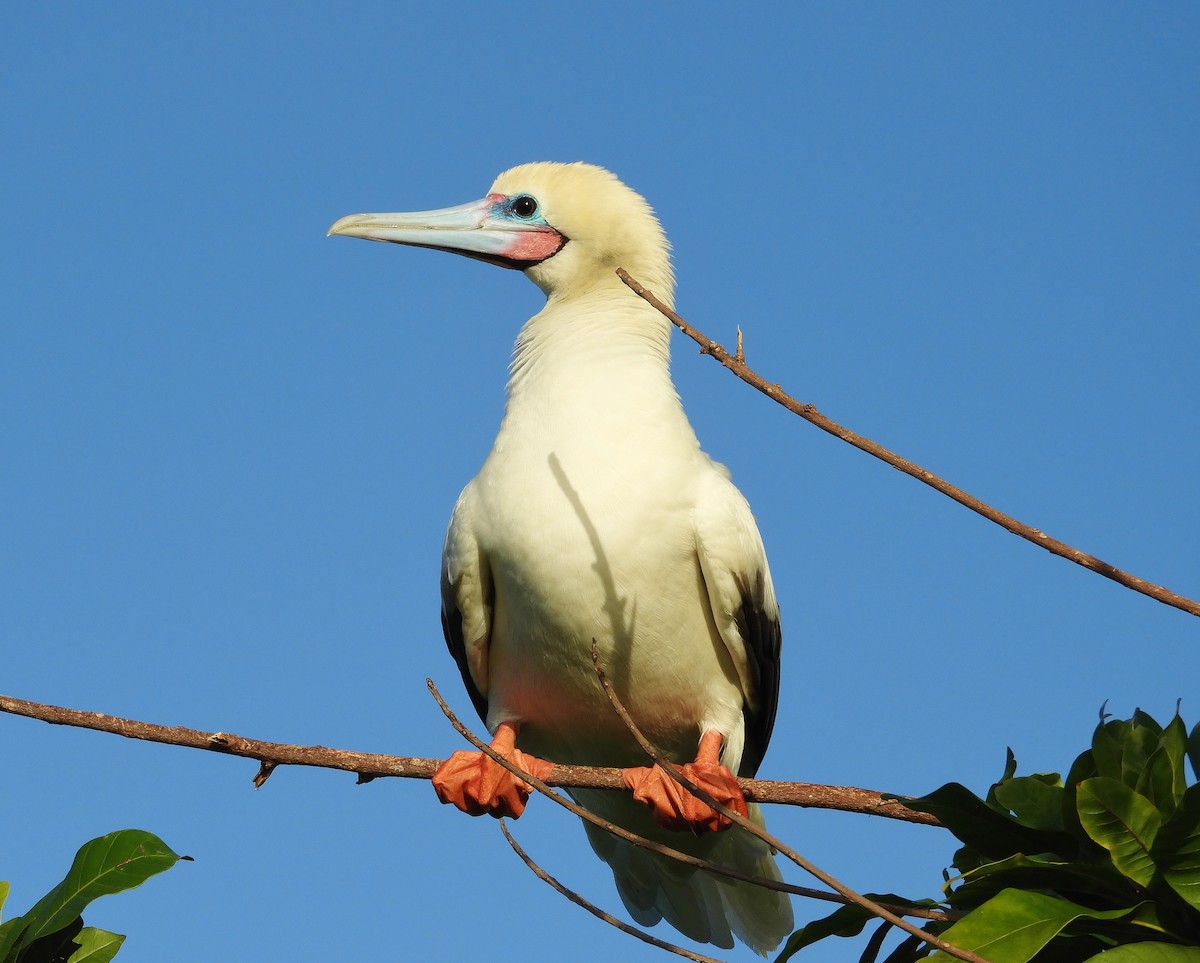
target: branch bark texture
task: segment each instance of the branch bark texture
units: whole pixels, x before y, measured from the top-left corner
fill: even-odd
[[[222,732],[209,732],[178,726],[159,725],[100,713],[61,707],[0,695],[0,711],[50,723],[97,730],[135,739],[235,755],[259,761],[260,769],[254,780],[260,787],[278,765],[298,765],[355,772],[362,783],[380,777],[429,779],[442,761],[438,759],[366,753],[320,746],[306,746],[269,742]],[[910,822],[939,826],[935,816],[911,811],[878,792],[861,788],[753,779],[740,779],[746,798],[752,801],[877,815]],[[545,783],[555,787],[607,789],[626,792],[619,768],[556,765]]]

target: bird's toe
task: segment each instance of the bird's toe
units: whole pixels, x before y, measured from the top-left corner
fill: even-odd
[[[673,779],[660,766],[625,769],[623,779],[638,801],[650,807],[655,821],[666,829],[698,833],[722,830],[733,824],[731,820],[697,797]],[[697,762],[684,765],[681,770],[686,779],[709,794],[715,801],[745,817],[747,810],[744,795],[734,775],[724,766]]]
[[[441,803],[453,805],[464,812],[475,816],[488,814],[498,818],[506,816],[517,818],[522,814],[532,789],[531,785],[513,774],[482,752],[474,751],[457,751],[437,769],[432,779],[433,787]],[[514,749],[502,754],[514,765],[540,779],[547,778],[554,765]]]

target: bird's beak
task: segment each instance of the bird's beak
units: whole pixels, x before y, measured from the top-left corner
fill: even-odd
[[[355,214],[341,218],[332,225],[327,233],[454,252],[509,268],[523,270],[552,256],[566,243],[566,238],[546,224],[518,220],[505,210],[503,195],[492,194],[481,200],[445,209],[407,213]]]

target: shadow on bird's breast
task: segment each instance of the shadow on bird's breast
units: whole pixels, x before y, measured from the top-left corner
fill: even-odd
[[[628,599],[619,593],[612,567],[601,538],[599,530],[582,499],[577,488],[572,483],[556,454],[552,451],[548,457],[549,468],[579,521],[594,556],[592,567],[602,589],[604,621],[609,632],[609,645],[604,646],[605,670],[617,691],[627,691],[637,608],[628,604]]]

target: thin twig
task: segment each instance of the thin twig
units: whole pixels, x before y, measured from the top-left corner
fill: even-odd
[[[722,963],[711,957],[694,953],[676,945],[657,938],[620,920],[596,906],[577,893],[567,887],[540,867],[522,848],[513,837],[507,827],[506,822],[502,817],[500,821],[501,831],[511,847],[533,873],[573,903],[582,907],[598,918],[625,933],[649,944],[698,963]]]
[[[968,950],[957,947],[917,927],[893,912],[851,889],[792,849],[757,824],[719,802],[709,793],[686,778],[678,767],[664,757],[639,729],[608,681],[599,659],[596,641],[592,641],[593,665],[601,685],[614,710],[646,754],[675,781],[681,785],[690,793],[742,828],[756,836],[810,874],[824,883],[848,901],[952,956],[971,963],[988,963],[985,959]]]
[[[260,787],[278,765],[299,765],[355,772],[362,783],[378,777],[430,778],[443,760],[367,753],[316,746],[304,746],[266,742],[222,732],[207,732],[183,727],[154,724],[99,713],[66,708],[0,695],[0,711],[52,723],[91,729],[140,740],[212,751],[254,759],[262,764],[254,782]],[[930,825],[940,825],[934,816],[905,809],[901,804],[866,789],[759,780],[741,781],[747,798],[755,801],[870,814]],[[617,768],[556,765],[547,784],[568,788],[585,788],[627,791]]]
[[[635,845],[685,864],[779,891],[793,891],[787,885],[773,880],[751,876],[679,851],[635,834],[600,817],[559,793],[553,791],[547,783],[517,766],[474,735],[458,718],[442,697],[432,680],[426,679],[427,687],[443,713],[454,728],[462,737],[502,767],[531,785],[535,790],[574,814],[598,827]]]
[[[1196,616],[1200,616],[1200,602],[1182,596],[1160,585],[1153,584],[1076,549],[990,506],[923,468],[868,439],[841,426],[816,410],[813,405],[802,403],[783,391],[780,385],[769,382],[746,365],[740,353],[732,356],[719,344],[698,331],[622,269],[615,271],[621,280],[699,345],[702,353],[710,355],[737,376],[803,419],[931,487],[1010,532],[1046,550],[1151,598]]]
[[[502,767],[531,785],[538,792],[584,820],[635,845],[685,864],[736,880],[781,892],[845,905],[848,901],[839,895],[742,873],[726,866],[684,853],[635,834],[598,816],[551,789],[545,782],[518,767],[473,734],[458,718],[442,697],[433,681],[427,678],[426,683],[432,696],[447,719],[462,737]],[[886,904],[890,910],[904,915],[943,921],[956,919],[955,911],[944,911],[909,905]]]

